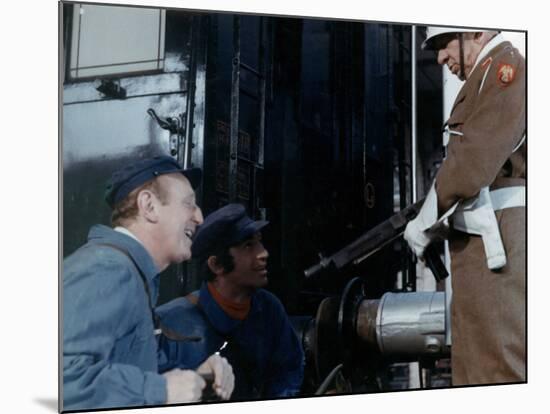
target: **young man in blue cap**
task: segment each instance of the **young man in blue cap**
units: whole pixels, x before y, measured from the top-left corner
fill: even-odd
[[[157,312],[165,325],[175,331],[203,337],[204,341],[191,343],[176,342],[161,336],[160,345],[166,359],[159,364],[161,371],[180,367],[193,369],[212,353],[217,352],[227,357],[235,372],[235,390],[231,399],[240,400],[292,396],[298,393],[302,382],[304,358],[300,343],[279,300],[263,288],[268,282],[267,260],[269,254],[262,244],[260,230],[269,223],[265,221],[255,221],[248,217],[243,206],[236,204],[230,204],[214,212],[207,217],[197,233],[192,247],[193,255],[202,262],[206,281],[199,290],[184,298],[178,298],[158,308]]]
[[[199,169],[183,170],[173,158],[162,156],[137,162],[114,173],[107,186],[106,201],[113,210],[112,221],[114,229],[103,225],[96,225],[91,228],[87,243],[63,261],[63,410],[91,409],[198,401],[206,384],[199,374],[192,371],[172,370],[162,375],[158,373],[157,344],[154,333],[156,318],[153,308],[158,292],[158,274],[172,263],[179,263],[191,258],[192,239],[198,226],[203,220],[201,209],[195,204],[195,189],[200,183],[201,173]],[[221,398],[228,399],[233,389],[234,378],[231,368],[225,359],[213,355],[198,368],[199,373],[214,374],[214,389]]]

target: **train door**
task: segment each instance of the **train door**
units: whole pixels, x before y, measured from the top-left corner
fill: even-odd
[[[92,4],[63,3],[64,81],[62,96],[63,212],[63,255],[67,256],[85,242],[89,227],[95,223],[110,224],[110,210],[103,199],[105,182],[115,169],[131,160],[157,155],[171,155],[187,166],[200,165],[201,159],[193,149],[201,147],[201,132],[192,130],[193,122],[200,122],[200,112],[204,107],[200,89],[202,76],[197,76],[197,68],[201,62],[201,47],[193,47],[200,42],[200,17],[183,11],[141,7],[123,7]],[[168,270],[172,277],[162,277],[161,292],[178,290],[185,270],[181,267]]]
[[[206,124],[206,135],[204,159],[205,169],[203,209],[206,214],[217,208],[230,202],[244,204],[251,215],[257,218],[265,218],[265,209],[263,203],[264,147],[266,78],[268,50],[267,31],[267,18],[256,16],[213,14],[210,18],[210,25],[208,49]]]

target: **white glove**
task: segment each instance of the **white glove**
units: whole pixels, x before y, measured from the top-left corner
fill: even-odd
[[[419,259],[423,259],[423,257],[426,247],[431,243],[432,239],[430,232],[422,230],[423,224],[421,221],[416,218],[407,224],[404,234],[404,238],[414,253]]]
[[[216,354],[209,357],[205,362],[198,367],[197,372],[202,375],[209,374],[214,374],[214,379],[213,388],[216,394],[223,400],[228,400],[233,392],[235,379],[231,365],[228,363],[227,359]]]
[[[202,395],[202,391],[206,385],[206,382],[196,372],[189,370],[174,369],[163,374],[166,380],[167,394],[167,404],[171,404],[193,402],[199,401]]]
[[[442,218],[438,219],[438,213],[437,194],[435,190],[435,181],[434,181],[417,216],[407,224],[404,234],[404,238],[418,258],[422,260],[426,248],[431,242],[437,238],[439,229],[437,227],[442,227],[443,222],[451,211],[445,214]],[[453,206],[452,211],[457,207]]]

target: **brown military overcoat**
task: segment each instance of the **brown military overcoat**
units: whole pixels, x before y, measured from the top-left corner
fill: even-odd
[[[451,258],[453,297],[451,309],[452,333],[452,385],[500,383],[525,381],[526,319],[525,287],[526,269],[525,240],[526,228],[524,207],[514,207],[496,212],[498,222],[507,258],[507,265],[499,271],[492,271],[488,268],[483,244],[480,237],[452,230],[449,239]],[[509,42],[502,42],[493,48],[475,67],[456,98],[448,123],[449,130],[459,133],[451,134],[446,157],[436,177],[439,213],[444,213],[457,201],[475,196],[487,185],[492,189],[526,184],[526,140],[521,143],[525,133],[526,81],[524,59]]]

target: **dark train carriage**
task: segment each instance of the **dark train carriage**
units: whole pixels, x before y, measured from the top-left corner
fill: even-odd
[[[197,199],[205,215],[227,202],[242,202],[253,216],[271,221],[263,236],[270,255],[270,288],[283,302],[291,315],[304,315],[296,320],[309,352],[311,387],[319,384],[335,357],[326,355],[318,334],[312,346],[308,333],[320,319],[336,314],[327,305],[319,309],[323,300],[341,296],[345,286],[357,275],[367,287],[366,297],[378,301],[387,292],[412,292],[416,290],[415,268],[404,244],[397,241],[357,266],[305,279],[303,271],[319,260],[319,255],[331,254],[413,201],[413,175],[422,191],[441,158],[441,139],[442,75],[432,56],[420,51],[421,36],[412,25],[220,13],[144,7],[128,7],[62,2],[64,79],[62,99],[63,111],[63,256],[67,256],[85,241],[89,227],[96,223],[109,224],[109,208],[103,200],[104,183],[114,169],[132,159],[167,153],[186,166],[202,166],[205,177]],[[169,268],[161,279],[160,304],[197,288],[201,282],[194,262]],[[376,371],[350,380],[356,390],[396,387],[399,368],[383,363],[374,364]],[[414,171],[412,136],[417,128],[421,133],[417,165],[432,166]],[[324,329],[328,342],[340,333]]]

